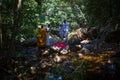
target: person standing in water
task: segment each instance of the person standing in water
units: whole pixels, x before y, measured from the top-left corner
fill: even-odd
[[[43,26],[42,24],[41,26],[38,30],[37,37],[38,42],[37,40],[37,46],[40,48],[42,48],[46,46],[46,31]]]
[[[63,24],[62,28],[63,26],[64,38],[66,43],[68,43],[68,39],[69,27],[69,22],[66,21],[68,20],[64,20]]]
[[[46,46],[49,47],[50,45],[50,38],[49,40],[50,33],[50,24],[48,24],[46,28],[47,33],[46,36],[47,37],[46,40]]]
[[[61,24],[59,27],[59,35],[61,39],[65,38],[63,37],[64,35],[63,31],[64,33],[63,28],[63,26]]]

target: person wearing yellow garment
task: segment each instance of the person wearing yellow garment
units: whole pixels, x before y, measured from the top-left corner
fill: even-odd
[[[40,49],[41,48],[46,46],[46,35],[47,31],[43,28],[43,24],[41,27],[41,28],[38,29],[37,40],[38,38],[37,45]]]

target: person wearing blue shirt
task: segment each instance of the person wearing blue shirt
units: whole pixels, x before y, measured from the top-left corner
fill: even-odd
[[[69,22],[66,21],[68,20],[64,20],[63,24],[62,28],[63,27],[64,36],[65,40],[65,42],[68,42],[68,38],[69,28]]]

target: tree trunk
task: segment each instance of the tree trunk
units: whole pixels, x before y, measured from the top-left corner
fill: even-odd
[[[16,5],[14,11],[13,24],[12,32],[11,41],[11,49],[10,51],[13,55],[15,53],[16,49],[15,50],[16,44],[15,45],[16,41],[16,34],[18,26],[20,16],[20,12],[22,1],[23,0],[18,0],[17,7],[16,9]]]
[[[117,0],[117,3],[116,8],[117,8],[116,12],[117,10],[116,15],[117,21],[116,21],[119,26],[120,24],[120,8],[119,10],[120,6],[120,0]]]
[[[2,21],[1,12],[0,15],[0,48],[2,48]]]
[[[109,0],[108,4],[109,3],[108,9],[109,7],[109,17],[113,17],[112,16],[113,9],[112,11],[113,7],[112,4],[112,0]]]

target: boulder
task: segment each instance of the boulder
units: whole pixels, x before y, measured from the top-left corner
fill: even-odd
[[[32,47],[37,46],[37,38],[32,38],[34,39],[29,39],[22,42],[21,45],[21,46],[28,47]]]
[[[117,31],[113,31],[106,36],[105,41],[105,42],[110,43],[120,43],[120,39],[119,34],[120,36],[120,30],[115,30]]]
[[[80,28],[78,29],[77,30],[77,34],[78,38],[82,39],[86,39],[85,38],[87,32],[87,28]]]

